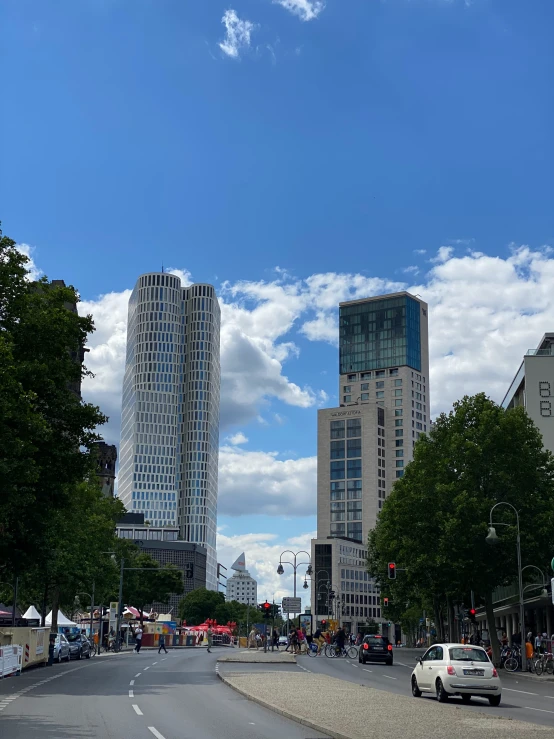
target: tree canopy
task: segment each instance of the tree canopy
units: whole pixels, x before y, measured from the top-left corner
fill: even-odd
[[[492,591],[498,586],[512,583],[517,579],[515,514],[508,506],[500,506],[493,512],[494,521],[509,524],[499,529],[500,541],[494,549],[485,542],[491,508],[501,501],[509,503],[519,511],[523,565],[532,564],[546,569],[551,556],[551,533],[554,522],[554,457],[543,447],[541,435],[523,408],[505,410],[483,394],[458,400],[449,414],[441,414],[430,433],[419,440],[414,448],[414,458],[384,504],[376,527],[369,535],[368,547],[369,571],[380,581],[382,594],[389,597],[391,612],[398,616],[416,604],[427,604],[433,608],[439,636],[445,603],[468,602],[471,590],[486,607],[489,623],[493,623]],[[395,582],[387,579],[388,561],[395,561],[399,570]]]

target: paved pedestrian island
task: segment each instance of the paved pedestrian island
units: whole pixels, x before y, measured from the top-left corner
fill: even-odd
[[[295,656],[287,652],[270,652],[263,652],[263,650],[234,650],[219,657],[218,662],[250,663],[261,664],[279,664],[288,663],[295,664],[296,660]]]
[[[466,739],[474,736],[480,739],[499,739],[517,737],[529,737],[536,732],[546,739],[554,738],[554,728],[508,719],[495,715],[495,709],[484,705],[482,714],[458,706],[438,703],[430,699],[409,697],[362,686],[320,674],[297,674],[291,671],[258,673],[228,673],[220,676],[225,683],[246,697],[285,716],[337,739],[428,739]]]

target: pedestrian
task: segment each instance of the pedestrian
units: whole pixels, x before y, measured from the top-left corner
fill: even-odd
[[[538,632],[534,640],[535,652],[537,655],[540,654],[541,650],[542,640],[541,636]]]
[[[257,650],[256,630],[253,626],[248,636],[248,649],[252,648],[250,647],[255,647]]]
[[[209,653],[211,652],[211,648],[213,645],[213,631],[211,625],[208,626],[207,635],[207,639],[208,643],[207,652]]]
[[[533,658],[533,645],[529,638],[526,642],[525,646],[527,662],[527,669],[530,673],[531,669],[531,662]]]
[[[158,653],[161,653],[162,648],[167,655],[167,650],[165,644],[165,636],[162,632],[159,637],[159,646]]]
[[[134,633],[136,643],[135,650],[138,654],[140,651],[142,641],[143,631],[140,625],[140,623]]]
[[[279,634],[277,630],[278,629],[273,629],[272,640],[273,646],[276,647],[277,651],[279,651]]]

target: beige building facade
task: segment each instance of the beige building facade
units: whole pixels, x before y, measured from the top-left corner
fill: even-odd
[[[312,560],[315,574],[312,591],[312,611],[318,622],[335,616],[350,630],[355,631],[369,619],[382,620],[378,590],[366,572],[367,535],[375,525],[379,513],[396,480],[403,476],[405,467],[413,457],[413,448],[418,437],[430,429],[428,332],[427,305],[415,296],[403,292],[340,304],[339,341],[339,407],[319,410],[318,416],[317,539],[312,541]]]

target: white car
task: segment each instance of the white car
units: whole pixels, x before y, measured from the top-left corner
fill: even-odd
[[[283,635],[280,635],[278,639],[278,646],[285,646],[285,648],[288,644],[288,637]]]
[[[472,696],[487,697],[492,706],[499,706],[501,699],[501,683],[496,669],[484,649],[478,646],[447,643],[433,645],[418,660],[410,678],[413,697],[420,697],[422,693],[435,693],[438,701],[445,702],[450,696],[460,695],[463,702],[468,703]]]

